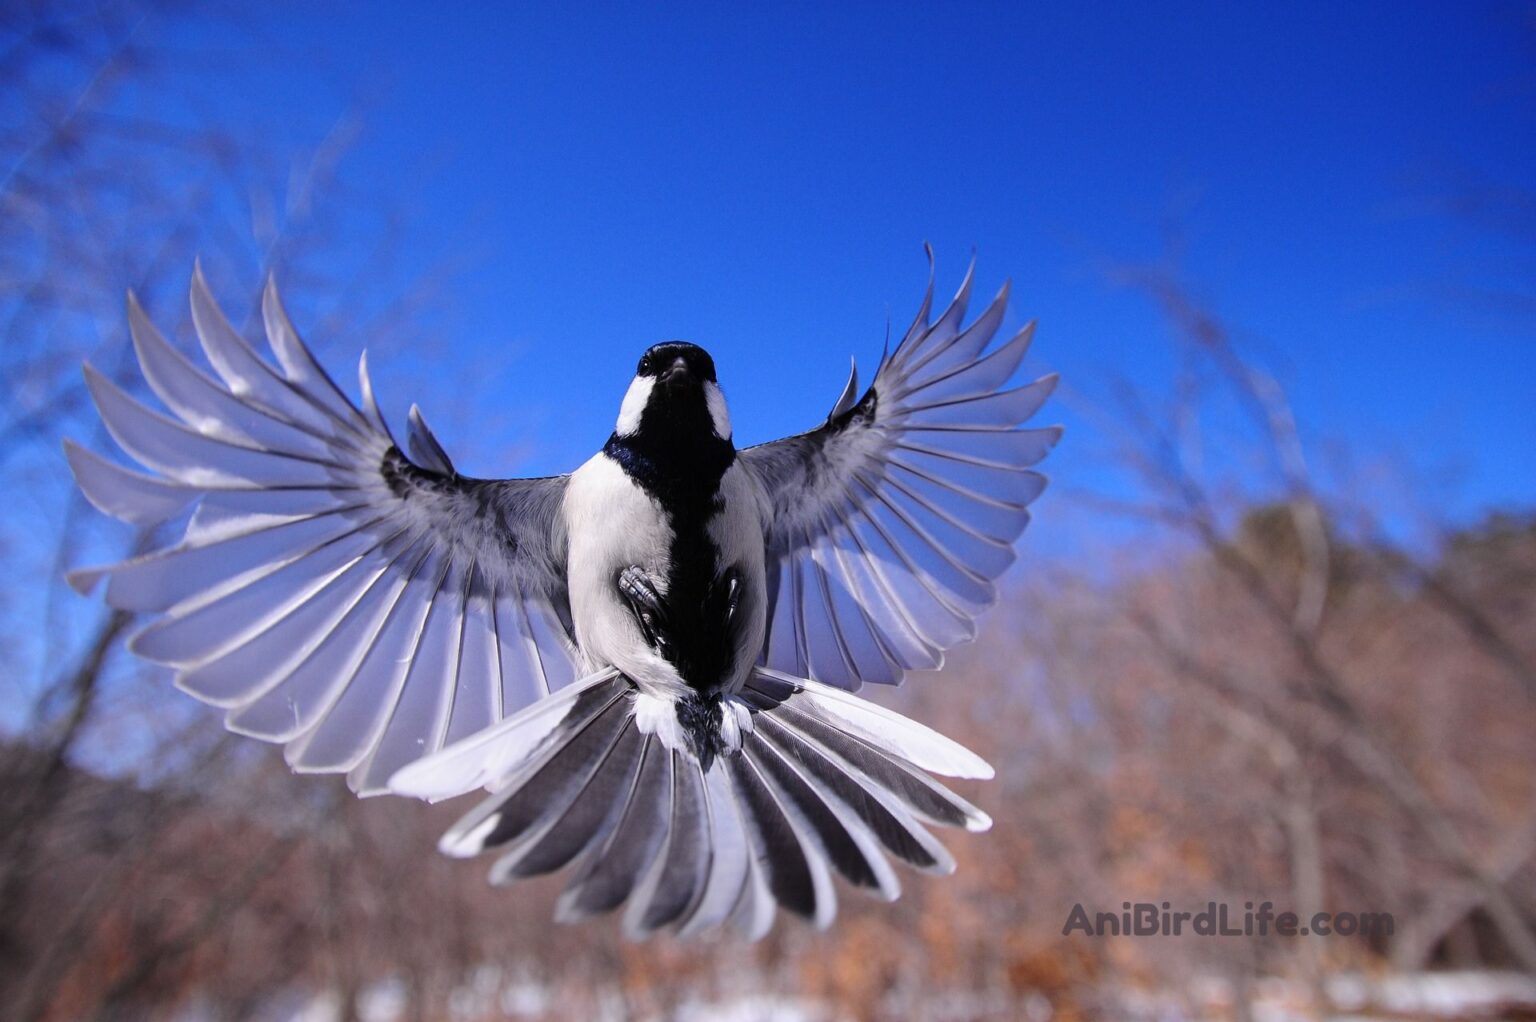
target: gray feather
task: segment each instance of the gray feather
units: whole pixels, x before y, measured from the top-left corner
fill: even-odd
[[[563,539],[556,530],[566,478],[490,481],[461,478],[415,408],[409,422],[410,459],[394,447],[361,364],[364,413],[346,397],[300,339],[269,282],[261,307],[276,368],[251,349],[217,309],[199,269],[194,274],[190,301],[199,339],[216,376],[202,370],[166,341],[130,296],[128,320],[145,379],[172,414],[152,411],[88,365],[85,378],[111,435],[151,476],[121,468],[70,444],[65,449],[83,491],[96,507],[133,522],[151,525],[197,506],[181,542],[122,563],[72,572],[71,583],[85,590],[104,580],[109,604],[158,616],[134,640],[138,653],[178,666],[180,687],[228,710],[231,729],[290,745],[288,758],[298,770],[346,770],[354,789],[377,792],[397,768],[513,713],[576,679],[577,669],[565,580]],[[406,660],[380,665],[379,649]]]
[[[1023,429],[1054,387],[1054,376],[1010,390],[1002,388],[1017,370],[1030,344],[1032,325],[988,354],[1007,307],[1007,285],[969,327],[961,329],[974,277],[974,263],[955,298],[934,325],[928,323],[932,293],[930,250],[930,284],[917,318],[861,398],[853,402],[851,378],[827,422],[814,431],[741,451],[742,462],[758,480],[772,508],[768,531],[770,620],[765,665],[851,690],[865,682],[895,683],[909,670],[937,668],[945,650],[974,636],[976,617],[996,601],[994,581],[1014,559],[1013,545],[1028,521],[1027,505],[1039,492],[1039,476],[1024,472],[1056,442],[1060,429]]]
[[[584,863],[561,897],[557,910],[560,918],[570,920],[613,910],[625,902],[656,857],[665,837],[670,814],[671,798],[671,755],[653,735],[646,739],[642,753],[642,762],[619,824],[607,842]]]
[[[645,744],[644,736],[630,723],[607,751],[601,764],[559,820],[545,832],[527,852],[508,864],[503,876],[522,877],[545,874],[562,868],[600,842],[616,827],[636,781]]]

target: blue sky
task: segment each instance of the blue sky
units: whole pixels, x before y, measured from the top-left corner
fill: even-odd
[[[408,211],[419,268],[450,262],[450,316],[425,358],[386,358],[375,369],[383,396],[396,412],[418,397],[466,472],[563,472],[604,439],[638,352],[659,338],[690,338],[715,354],[743,444],[814,426],[836,397],[851,353],[872,368],[890,319],[898,332],[913,313],[925,279],[924,240],[938,252],[940,291],[954,288],[974,247],[981,292],[1014,279],[1013,325],[1039,318],[1034,367],[1059,370],[1076,393],[1102,395],[1112,373],[1163,386],[1173,366],[1162,318],[1146,299],[1111,282],[1112,268],[1167,255],[1170,225],[1178,224],[1184,277],[1289,386],[1309,436],[1408,464],[1456,516],[1536,501],[1533,344],[1536,340],[1536,32],[1530,7],[1467,4],[1115,5],[531,5],[381,4],[243,15],[235,31],[201,28],[182,45],[235,49],[254,41],[288,73],[257,63],[209,76],[204,102],[230,120],[321,135],[348,110],[362,109],[366,128],[344,167],[350,182]],[[1069,433],[1052,466],[1057,478],[1094,478],[1092,429],[1063,407]]]

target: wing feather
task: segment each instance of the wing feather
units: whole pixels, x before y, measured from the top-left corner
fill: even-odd
[[[312,431],[342,443],[365,444],[370,434],[356,430],[348,420],[339,419],[328,412],[320,402],[287,380],[262,359],[229,323],[213,297],[198,265],[194,270],[191,292],[192,317],[202,350],[228,390],[247,404],[265,408],[295,423],[302,423]]]
[[[763,664],[852,690],[864,682],[897,683],[908,670],[938,668],[945,650],[974,636],[976,618],[996,601],[995,581],[1015,559],[1014,545],[1029,520],[1028,506],[1043,490],[1044,478],[1030,470],[1059,439],[1059,428],[1022,428],[1054,390],[1054,376],[1003,390],[1023,362],[1035,332],[1033,323],[988,352],[1005,315],[1009,292],[1006,283],[982,314],[962,329],[974,278],[973,264],[951,303],[931,326],[932,273],[919,313],[895,351],[883,359],[870,387],[856,403],[850,398],[854,375],[820,429],[743,451],[742,458],[766,497],[771,611]]]
[[[163,403],[189,427],[202,434],[271,451],[303,452],[318,458],[330,459],[335,442],[308,431],[305,427],[253,401],[243,401],[204,374],[178,350],[171,346],[150,321],[135,296],[130,292],[128,303],[130,334],[146,382]]]
[[[251,348],[217,308],[199,268],[190,288],[193,320],[211,375],[169,343],[130,295],[127,317],[144,380],[170,413],[152,410],[88,365],[85,378],[111,437],[150,474],[126,469],[70,443],[65,450],[82,491],[96,507],[139,525],[169,522],[193,508],[180,541],[121,563],[71,572],[71,582],[85,591],[104,579],[109,604],[154,616],[132,641],[136,653],[175,667],[180,688],[226,710],[229,728],[286,745],[295,769],[348,773],[353,788],[376,793],[396,769],[494,723],[575,680],[577,672],[557,521],[566,478],[490,481],[461,477],[415,407],[409,418],[409,457],[397,447],[375,403],[364,357],[358,368],[364,410],[353,405],[300,338],[269,281],[261,306],[274,366]]]

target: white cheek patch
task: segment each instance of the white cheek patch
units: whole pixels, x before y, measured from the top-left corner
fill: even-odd
[[[614,432],[621,436],[632,436],[639,430],[642,414],[649,400],[656,381],[654,377],[644,376],[636,376],[632,381],[622,402]]]
[[[706,381],[704,387],[706,402],[712,422],[714,433],[721,439],[729,439],[732,434],[731,422],[723,393],[716,383]]]

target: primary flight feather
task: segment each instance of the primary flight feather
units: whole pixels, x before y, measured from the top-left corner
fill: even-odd
[[[799,436],[737,451],[713,359],[696,345],[667,341],[644,353],[604,448],[569,476],[487,481],[461,476],[414,406],[401,445],[376,406],[363,357],[358,408],[300,341],[270,282],[261,305],[274,366],[232,329],[195,271],[191,312],[212,376],[165,341],[130,295],[130,331],[144,378],[171,414],[150,410],[88,365],[86,380],[112,438],[150,474],[124,468],[70,442],[65,451],[83,493],[103,512],[146,526],[190,515],[180,542],[121,563],[70,574],[82,592],[104,581],[111,605],[154,616],[130,643],[136,654],[173,667],[181,689],[223,710],[230,730],[281,744],[297,772],[345,772],[354,791],[444,799],[482,788],[491,794],[443,836],[442,851],[461,857],[496,850],[496,883],[575,866],[558,911],[566,920],[623,908],[627,933],[700,932],[729,923],[753,938],[767,932],[778,906],[826,926],[836,911],[831,875],[890,899],[900,891],[889,857],[933,873],[954,869],[929,825],[985,830],[991,820],[929,776],[990,777],[983,760],[928,728],[851,694],[865,682],[898,684],[907,670],[940,668],[945,650],[972,638],[1045,480],[1031,469],[1058,440],[1058,428],[1024,428],[1054,387],[1054,376],[1009,389],[1032,338],[1032,326],[991,348],[1007,304],[1007,287],[966,327],[972,276],[931,324],[932,279],[915,322],[860,396],[855,369],[823,425]]]

